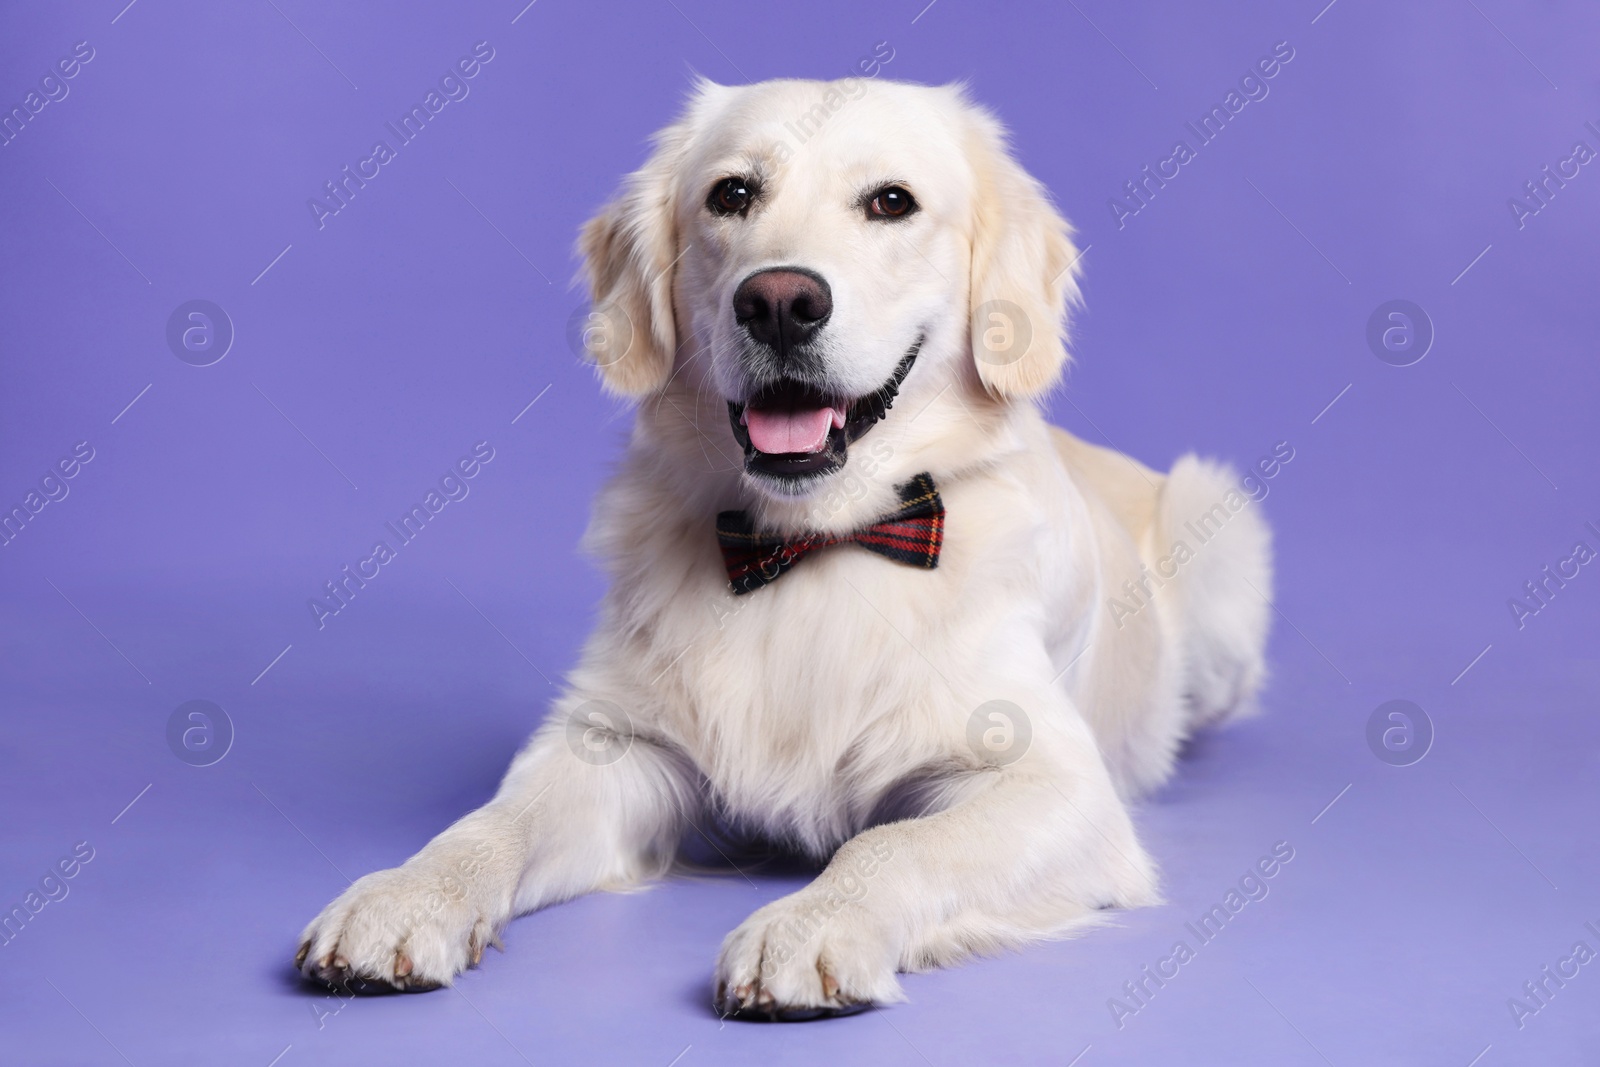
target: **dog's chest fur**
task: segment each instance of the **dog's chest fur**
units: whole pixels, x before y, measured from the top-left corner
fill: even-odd
[[[705,524],[658,530],[632,550],[680,561],[674,589],[635,603],[632,611],[654,613],[634,631],[641,645],[635,684],[652,710],[656,728],[696,764],[722,814],[753,829],[823,854],[870,822],[937,799],[946,783],[974,770],[980,762],[967,740],[967,721],[976,707],[997,695],[995,641],[1005,619],[1040,603],[1039,553],[1044,544],[1030,511],[1008,490],[972,485],[943,487],[949,513],[944,551],[935,570],[918,569],[845,543],[810,554],[772,584],[737,598],[728,594],[726,578]]]

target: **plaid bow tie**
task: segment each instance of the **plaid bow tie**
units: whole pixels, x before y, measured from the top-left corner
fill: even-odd
[[[840,535],[806,534],[792,540],[758,535],[745,511],[721,511],[717,520],[717,534],[733,593],[743,595],[770,583],[806,554],[835,544],[854,542],[889,559],[927,569],[936,568],[942,542],[945,510],[930,474],[923,472],[898,488],[901,503],[892,514],[855,532]]]

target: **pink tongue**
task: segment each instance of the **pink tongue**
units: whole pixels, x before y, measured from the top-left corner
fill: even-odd
[[[830,407],[811,409],[746,409],[745,418],[751,442],[756,449],[766,454],[799,453],[813,453],[821,451],[825,447],[834,412]]]

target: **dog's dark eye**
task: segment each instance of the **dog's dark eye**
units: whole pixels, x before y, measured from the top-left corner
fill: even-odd
[[[868,216],[873,218],[894,219],[905,217],[916,210],[917,206],[909,191],[897,185],[891,185],[878,190],[872,196],[867,205]]]
[[[731,177],[722,180],[713,187],[707,201],[707,206],[713,213],[724,216],[737,214],[744,215],[755,195],[755,187],[753,183],[743,178]]]

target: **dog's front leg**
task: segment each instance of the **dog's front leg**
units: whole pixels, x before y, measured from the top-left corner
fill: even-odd
[[[569,730],[566,716],[557,713],[517,757],[492,801],[447,828],[401,867],[368,874],[352,884],[304,929],[296,964],[304,974],[337,986],[419,990],[436,988],[479,961],[487,944],[498,944],[498,931],[515,915],[594,890],[629,884],[660,873],[670,863],[690,796],[687,777],[670,753],[643,740],[606,734],[598,726]]]
[[[757,911],[725,939],[716,968],[713,999],[720,1013],[775,1019],[804,1019],[904,999],[895,973],[948,964],[970,953],[1060,933],[1106,907],[1130,907],[1155,902],[1154,873],[1085,727],[1075,718],[1066,744],[1040,745],[1017,764],[980,771],[962,785],[963,800],[935,814],[872,827],[845,843],[814,883]]]

